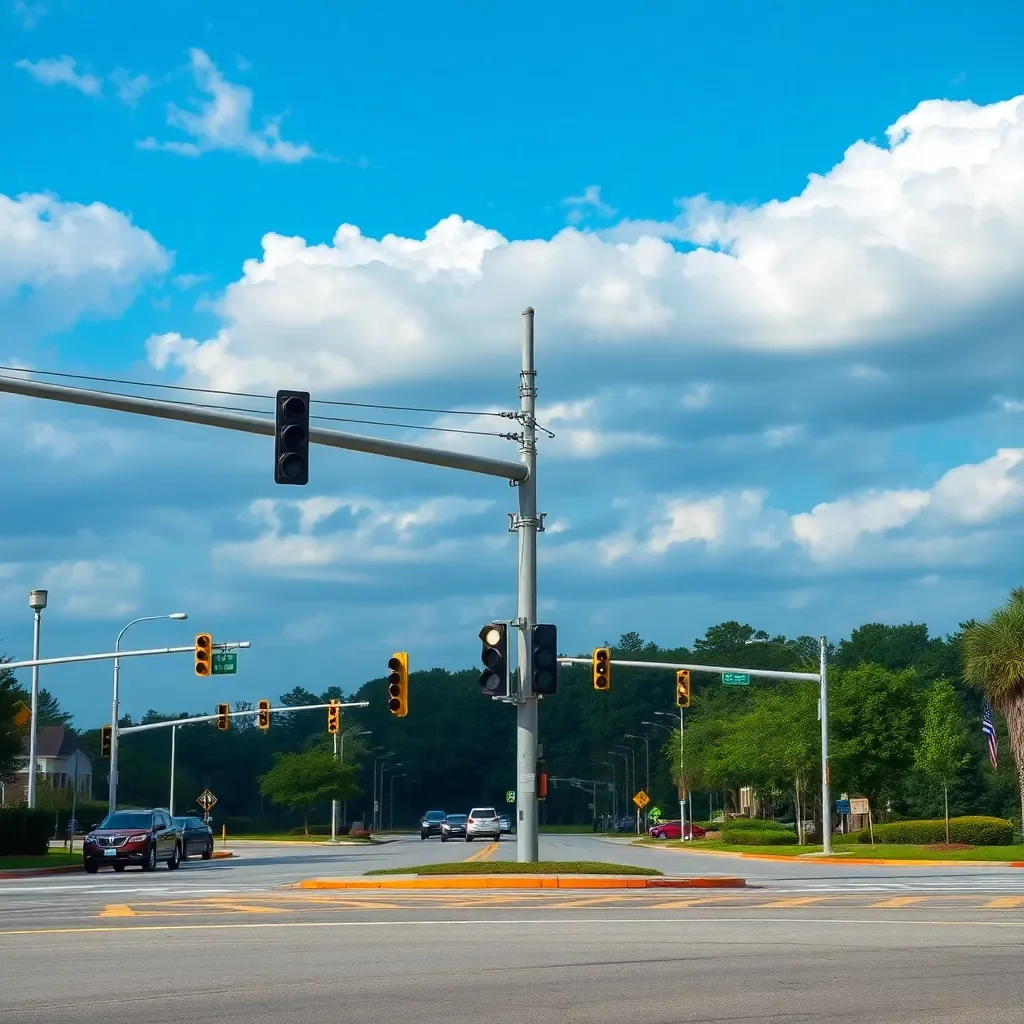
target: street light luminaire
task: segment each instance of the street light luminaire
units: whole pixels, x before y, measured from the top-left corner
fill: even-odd
[[[45,608],[47,604],[48,591],[37,589],[29,592],[29,607],[35,611],[39,611]]]
[[[166,617],[172,620],[176,620],[180,621],[189,619],[187,613],[181,612],[174,612],[176,613],[171,613]]]

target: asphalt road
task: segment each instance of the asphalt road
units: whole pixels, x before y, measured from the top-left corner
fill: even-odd
[[[545,859],[602,860],[656,866],[669,873],[743,874],[753,883],[748,890],[574,891],[307,891],[288,887],[301,878],[357,875],[373,867],[400,867],[441,860],[515,858],[515,843],[445,844],[411,838],[373,847],[236,843],[237,859],[187,862],[178,872],[80,874],[0,881],[0,1018],[7,1024],[167,1022],[318,1022],[327,1016],[366,1022],[427,1019],[460,1022],[654,1022],[731,1021],[949,1024],[983,1019],[988,1024],[1024,1021],[1024,870],[963,867],[890,868],[748,861],[655,848],[635,848],[620,840],[588,836],[544,836],[541,853]]]

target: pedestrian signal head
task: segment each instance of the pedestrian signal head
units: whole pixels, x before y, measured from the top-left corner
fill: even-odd
[[[395,652],[388,662],[388,707],[392,714],[398,717],[405,717],[408,712],[408,654],[404,652]]]
[[[592,660],[592,682],[594,690],[605,691],[610,690],[611,677],[610,648],[598,648],[593,651]]]

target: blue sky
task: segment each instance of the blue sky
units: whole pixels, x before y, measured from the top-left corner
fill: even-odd
[[[784,632],[844,634],[865,620],[926,621],[938,631],[987,612],[1016,583],[1024,488],[1024,379],[1019,364],[1024,224],[1024,77],[1018,57],[1024,14],[1017,5],[878,4],[847,12],[792,3],[683,6],[642,15],[608,4],[529,4],[488,14],[468,5],[402,5],[327,16],[324,4],[155,4],[1,1],[2,153],[0,176],[0,363],[268,394],[278,387],[307,386],[321,399],[492,411],[515,405],[520,308],[536,306],[541,419],[557,436],[541,448],[541,607],[573,652],[633,629],[664,644],[688,641],[725,617]],[[276,695],[293,685],[353,687],[381,672],[392,649],[409,649],[414,667],[472,665],[483,620],[514,615],[514,545],[504,526],[515,497],[502,482],[318,448],[308,489],[274,489],[266,440],[0,396],[4,481],[0,505],[0,649],[19,657],[30,647],[29,587],[49,587],[45,645],[52,653],[104,649],[131,616],[186,609],[190,623],[137,626],[134,640],[164,644],[208,627],[218,639],[252,639],[235,680],[203,684],[171,658],[125,667],[125,708],[134,714]],[[109,667],[52,670],[43,680],[87,727],[106,720]],[[412,429],[355,427],[397,438],[516,457],[509,441]],[[398,423],[494,430],[496,420],[405,415]]]

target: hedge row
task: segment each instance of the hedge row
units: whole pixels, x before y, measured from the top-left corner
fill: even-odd
[[[994,817],[978,816],[950,818],[950,842],[980,846],[1012,845],[1014,836],[1014,827],[1010,821]],[[943,819],[904,821],[875,825],[873,829],[875,843],[900,844],[938,844],[946,841],[945,824]],[[859,836],[859,843],[869,843],[872,838],[866,829]]]
[[[726,842],[738,845],[757,845],[764,846],[787,845],[796,845],[798,841],[796,834],[792,830],[771,828],[763,829],[754,829],[746,828],[734,829],[731,823],[722,829],[721,835]]]
[[[47,854],[53,819],[52,812],[22,807],[0,808],[0,855],[9,856],[38,856]]]
[[[794,830],[788,826],[772,820],[765,820],[754,818],[732,818],[723,824],[722,829],[730,831],[739,831],[762,832],[769,831],[779,833],[791,833],[795,835]]]
[[[330,825],[320,825],[314,824],[309,826],[309,834],[315,836],[331,836],[331,829]],[[350,829],[350,825],[337,825],[336,832],[337,835],[348,835]],[[307,834],[303,826],[298,826],[290,829],[289,834],[299,836]]]

